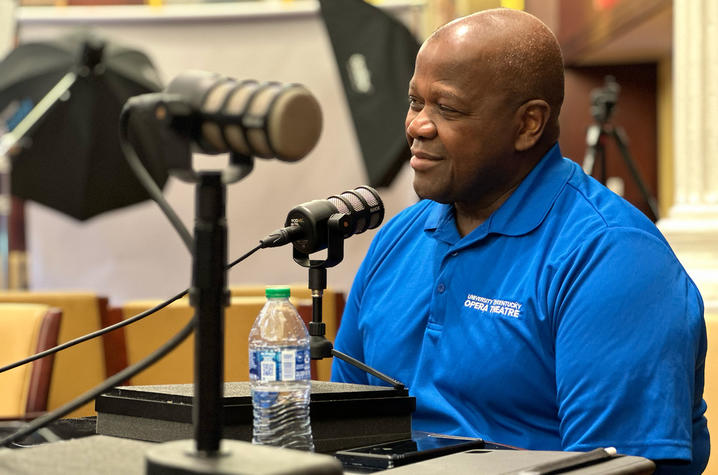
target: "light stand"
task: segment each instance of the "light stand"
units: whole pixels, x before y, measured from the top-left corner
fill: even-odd
[[[606,171],[604,137],[612,138],[618,147],[620,154],[640,192],[649,207],[654,220],[659,220],[657,201],[650,193],[630,153],[625,132],[622,128],[611,125],[609,121],[617,101],[617,96],[620,88],[612,76],[606,76],[606,87],[592,91],[592,100],[591,113],[594,119],[595,123],[589,126],[586,137],[587,147],[582,166],[585,173],[592,175],[595,164],[599,162],[600,172],[599,181],[605,185],[607,180]]]

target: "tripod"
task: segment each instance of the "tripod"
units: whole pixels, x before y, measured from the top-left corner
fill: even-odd
[[[600,168],[599,182],[606,185],[606,171],[604,137],[612,138],[618,147],[622,158],[639,189],[642,196],[647,203],[655,221],[659,219],[657,201],[650,193],[629,151],[627,138],[624,130],[609,123],[610,117],[616,104],[620,87],[612,76],[607,76],[605,87],[592,91],[592,99],[591,114],[596,122],[588,127],[586,138],[587,148],[582,167],[586,174],[592,175],[595,165],[598,161]]]

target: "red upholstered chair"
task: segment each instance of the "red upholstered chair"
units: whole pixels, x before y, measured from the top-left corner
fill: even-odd
[[[19,303],[0,303],[0,367],[9,364],[57,345],[62,313],[59,309],[41,304]],[[27,418],[46,410],[54,360],[53,354],[31,363],[0,374],[0,418]]]

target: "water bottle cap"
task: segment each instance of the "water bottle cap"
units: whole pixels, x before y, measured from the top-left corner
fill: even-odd
[[[268,298],[290,298],[290,288],[287,286],[274,286],[272,287],[266,287],[265,292],[265,296]]]

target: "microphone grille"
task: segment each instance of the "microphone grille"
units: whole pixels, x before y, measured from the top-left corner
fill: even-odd
[[[364,211],[366,207],[359,196],[352,191],[346,191],[337,196],[328,197],[328,201],[335,206],[338,212],[349,216],[352,220],[352,226],[347,231],[345,237],[360,233],[366,230],[367,220]]]
[[[370,229],[376,228],[383,220],[384,212],[383,204],[377,192],[370,187],[366,186],[361,186],[353,190],[346,191],[337,196],[332,196],[327,199],[337,210],[340,213],[350,216],[352,220],[352,225],[345,238],[353,234],[358,234]]]
[[[365,209],[364,203],[361,201],[360,197],[356,195],[353,191],[346,191],[340,195],[340,197],[346,199],[354,212],[359,212]]]
[[[354,233],[357,234],[364,232],[367,228],[367,217],[365,211],[366,207],[360,196],[353,191],[346,191],[339,196],[348,201],[352,209],[355,220]]]
[[[377,194],[367,187],[362,186],[357,188],[353,191],[359,194],[365,201],[370,208],[376,206],[381,203]]]
[[[321,134],[322,126],[322,116],[321,109],[317,100],[304,86],[292,84],[279,88],[273,101],[269,108],[267,120],[267,138],[276,157],[285,161],[296,161],[307,155],[316,145]]]
[[[374,229],[382,222],[384,215],[384,206],[377,192],[373,188],[366,186],[361,186],[353,190],[362,196],[370,211],[368,229]]]
[[[350,214],[351,211],[347,203],[346,204],[343,200],[336,196],[332,196],[327,199],[331,204],[335,206],[338,212],[344,214]]]

